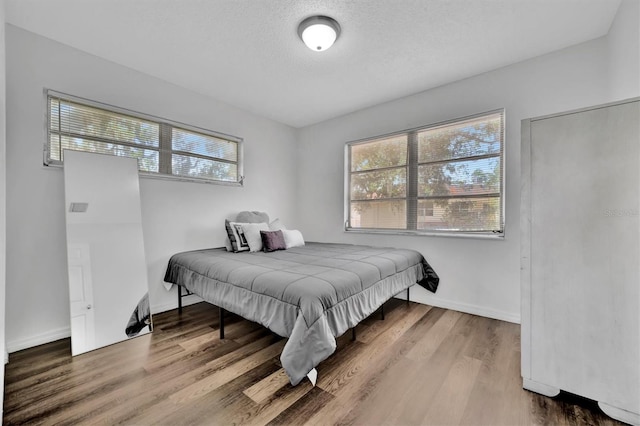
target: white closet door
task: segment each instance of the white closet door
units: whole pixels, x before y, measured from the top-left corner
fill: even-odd
[[[523,235],[523,245],[530,239],[530,252],[523,251],[523,260],[530,263],[527,278],[523,277],[523,342],[523,377],[544,385],[581,395],[613,407],[640,414],[640,111],[640,101],[627,102],[529,121],[530,140],[523,139],[523,156],[530,155],[530,172],[523,164],[523,172],[529,172],[523,179],[523,209],[529,209],[529,235]]]

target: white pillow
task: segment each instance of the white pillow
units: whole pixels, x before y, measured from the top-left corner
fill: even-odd
[[[249,246],[249,250],[252,252],[262,251],[263,247],[260,231],[269,231],[269,225],[266,223],[254,223],[250,224],[243,224],[242,226],[244,233],[245,238]]]
[[[269,229],[270,231],[285,230],[287,229],[281,222],[279,218],[277,218],[269,224]]]
[[[284,237],[286,248],[288,249],[293,247],[304,246],[305,244],[303,237],[300,231],[296,230],[289,230],[283,229],[282,232]]]

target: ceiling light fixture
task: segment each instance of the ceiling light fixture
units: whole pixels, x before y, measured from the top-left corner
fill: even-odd
[[[305,44],[313,51],[324,51],[331,47],[337,39],[340,34],[341,28],[337,21],[327,16],[312,16],[302,21],[298,28],[298,34]]]

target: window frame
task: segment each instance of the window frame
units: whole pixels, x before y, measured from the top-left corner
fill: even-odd
[[[506,112],[504,107],[493,110],[403,130],[350,141],[345,144],[344,161],[344,231],[350,233],[432,236],[461,237],[498,239],[504,239],[506,219],[505,217],[506,207],[505,179],[506,161]],[[499,208],[500,216],[500,229],[493,231],[449,230],[417,229],[418,211],[418,202],[426,197],[418,196],[418,169],[421,164],[418,158],[418,133],[452,125],[498,114],[501,116],[501,148],[498,157],[500,161],[500,204]],[[374,228],[350,227],[351,211],[351,160],[351,147],[356,145],[369,143],[390,138],[406,135],[407,140],[406,183],[406,195],[402,199],[406,201],[406,229]],[[480,155],[469,157],[470,159],[483,157]],[[411,217],[411,211],[416,211],[415,217]],[[477,197],[454,197],[471,199]],[[414,194],[413,198],[410,194]]]
[[[125,115],[133,118],[152,122],[159,126],[158,147],[129,143],[125,141],[117,142],[118,145],[128,146],[158,151],[158,172],[151,172],[138,169],[140,176],[158,179],[172,180],[232,186],[244,186],[244,157],[243,153],[244,143],[243,138],[175,121],[93,100],[88,99],[49,89],[44,89],[45,138],[43,150],[43,166],[64,167],[64,161],[52,159],[50,141],[51,133],[51,121],[50,102],[52,98],[75,103],[112,113]],[[235,143],[237,148],[237,157],[236,162],[223,159],[180,150],[174,150],[172,146],[172,132],[174,128]],[[183,155],[234,164],[237,168],[237,179],[228,181],[202,177],[178,175],[172,173],[172,154]]]

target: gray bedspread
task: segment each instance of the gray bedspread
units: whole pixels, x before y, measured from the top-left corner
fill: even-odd
[[[437,289],[439,278],[420,253],[413,250],[326,243],[308,243],[304,246],[269,253],[257,252],[231,253],[222,248],[201,250],[179,253],[170,259],[164,281],[185,287],[205,300],[252,321],[260,323],[279,335],[289,338],[281,355],[281,362],[293,385],[297,384],[317,365],[332,354],[336,347],[336,338],[368,316],[390,298],[416,283],[433,292]]]

